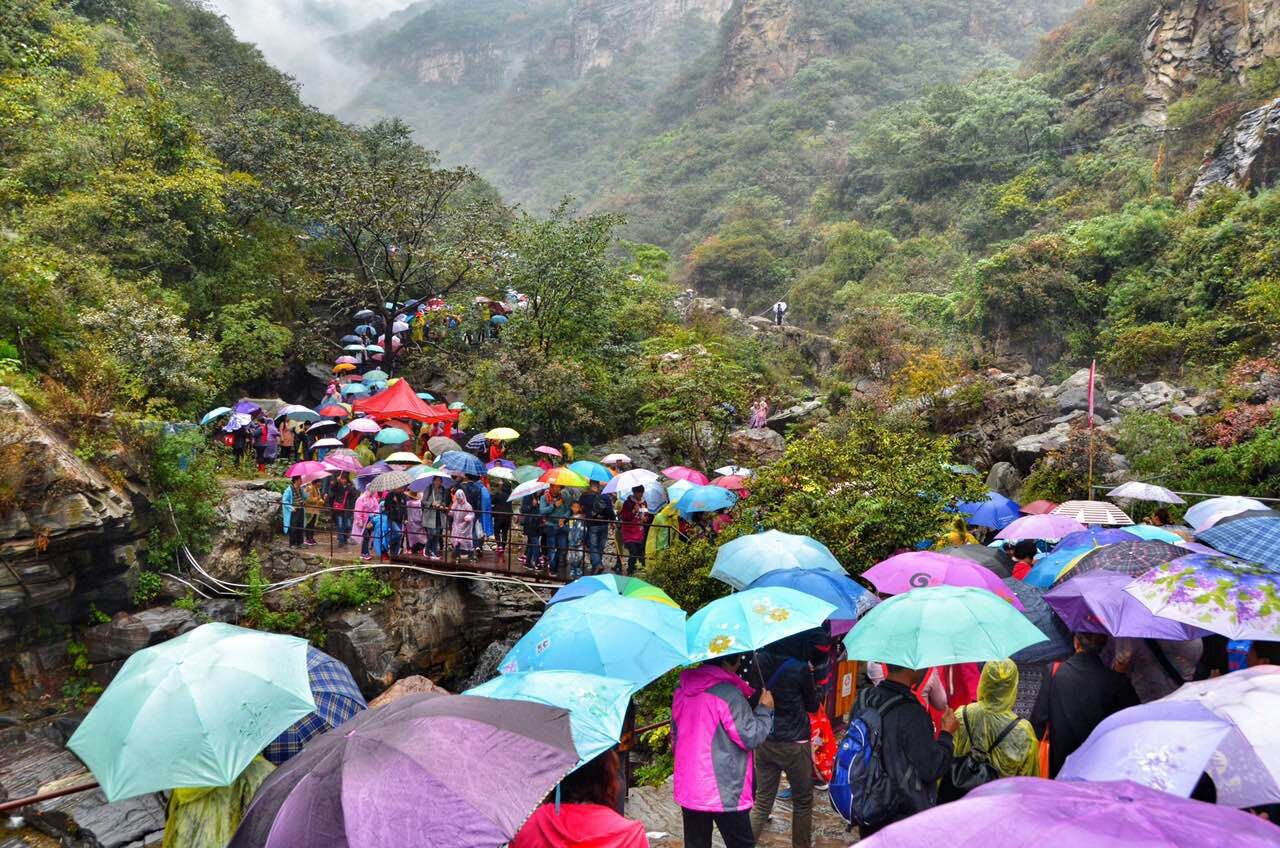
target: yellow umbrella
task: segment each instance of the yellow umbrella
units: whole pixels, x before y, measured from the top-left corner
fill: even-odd
[[[514,440],[519,438],[520,434],[515,430],[508,427],[498,427],[486,432],[485,437],[490,440],[499,441]]]
[[[332,369],[334,373],[344,373],[356,370],[356,366],[348,363],[341,363],[336,365]]]

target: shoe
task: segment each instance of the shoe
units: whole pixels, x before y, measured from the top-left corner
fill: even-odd
[[[829,784],[824,782],[815,782],[814,787],[813,787],[815,791],[827,791],[829,788]]]
[[[788,787],[779,791],[776,796],[778,800],[791,800],[792,796],[792,791],[790,787]]]
[[[363,562],[368,562],[372,560],[372,556],[367,554],[363,554],[360,558]]]

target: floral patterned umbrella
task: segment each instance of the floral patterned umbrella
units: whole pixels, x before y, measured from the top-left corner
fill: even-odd
[[[1161,565],[1143,574],[1125,589],[1157,615],[1200,627],[1232,639],[1280,640],[1280,574],[1260,565],[1230,558],[1191,554]]]

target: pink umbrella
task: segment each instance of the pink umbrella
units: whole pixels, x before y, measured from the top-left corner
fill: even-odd
[[[683,480],[691,483],[695,485],[708,485],[708,479],[706,475],[689,467],[681,466],[672,466],[663,470],[663,474],[669,478],[676,480]]]
[[[368,433],[377,433],[383,428],[374,420],[367,418],[357,418],[348,425],[348,429],[353,432]]]
[[[1013,603],[1020,611],[1024,607],[996,574],[983,566],[965,559],[931,551],[918,551],[898,554],[878,563],[862,575],[881,592],[887,594],[901,594],[917,588],[945,585],[986,589]]]
[[[746,492],[745,477],[738,475],[726,475],[715,478],[711,480],[710,485],[718,486],[724,488],[737,492]]]
[[[305,485],[325,479],[331,473],[328,469],[324,471],[308,473],[300,478],[300,482]]]
[[[557,457],[562,457],[563,455],[561,451],[553,447],[545,445],[541,445],[537,447],[532,452]]]
[[[322,462],[316,461],[304,461],[293,464],[287,471],[285,476],[290,478],[299,477],[304,477],[309,474],[319,473],[322,472],[327,474],[328,470]]]
[[[344,454],[337,454],[335,455],[328,455],[323,461],[323,465],[332,470],[337,471],[342,471],[355,473],[360,471],[363,467],[361,463],[357,458]]]
[[[1014,521],[997,533],[996,538],[1008,541],[1017,541],[1026,539],[1054,541],[1074,532],[1084,531],[1086,527],[1068,516],[1053,514],[1027,515]]]
[[[344,364],[357,365],[359,360],[351,356],[344,355],[339,357],[335,360],[335,364]]]

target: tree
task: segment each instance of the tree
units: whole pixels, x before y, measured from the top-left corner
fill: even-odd
[[[686,348],[678,354],[679,358],[660,357],[656,368],[649,380],[646,393],[652,399],[638,409],[646,426],[665,428],[672,447],[679,456],[686,458],[694,467],[705,468],[718,464],[724,454],[728,436],[747,397],[747,371],[729,357],[723,344],[709,342]]]

